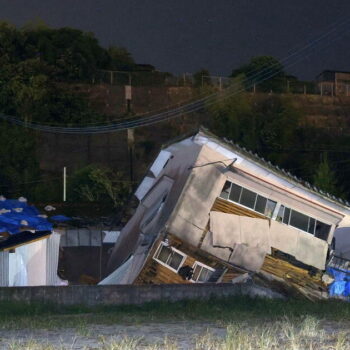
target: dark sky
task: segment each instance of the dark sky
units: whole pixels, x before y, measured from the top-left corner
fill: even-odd
[[[344,0],[119,0],[0,0],[0,19],[9,21],[20,26],[29,21],[39,18],[54,27],[68,26],[94,32],[102,45],[107,46],[112,44],[126,47],[138,63],[149,63],[155,65],[157,69],[174,73],[187,72],[194,72],[200,68],[208,68],[213,75],[227,75],[233,69],[257,55],[272,55],[280,59],[290,54],[295,47],[307,42],[325,30],[330,26],[346,16],[350,18],[350,0]],[[312,53],[307,59],[287,71],[302,78],[312,78],[323,69],[350,70],[350,36],[349,31],[325,50]]]

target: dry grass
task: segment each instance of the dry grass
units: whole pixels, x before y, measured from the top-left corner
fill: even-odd
[[[147,343],[147,337],[135,338],[128,338],[127,336],[117,339],[106,339],[100,336],[98,348],[102,350],[136,350],[140,349],[149,350],[175,350],[182,349],[207,350],[275,350],[279,349],[288,350],[345,350],[350,349],[350,329],[346,329],[342,331],[326,331],[320,322],[315,317],[307,316],[297,322],[286,317],[268,324],[252,325],[247,321],[227,325],[226,334],[223,338],[219,338],[212,335],[209,331],[203,335],[197,336],[190,339],[187,346],[179,345],[176,338],[166,337],[159,343]],[[74,344],[69,347],[54,346],[31,341],[26,343],[16,342],[8,344],[8,349],[13,350],[21,349],[32,350],[51,350],[55,349],[66,350],[74,348]],[[85,347],[86,350],[90,348]]]

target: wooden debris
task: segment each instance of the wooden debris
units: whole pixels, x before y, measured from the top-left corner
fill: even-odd
[[[286,292],[286,290],[293,291],[297,294],[302,296],[310,300],[324,299],[327,294],[327,286],[323,283],[321,274],[312,275],[305,269],[296,266],[286,261],[279,258],[267,255],[261,270],[262,272],[260,275],[261,278],[266,280],[269,275],[274,281],[274,287],[282,289]]]

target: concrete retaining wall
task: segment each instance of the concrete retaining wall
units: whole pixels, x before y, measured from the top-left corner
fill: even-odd
[[[18,287],[0,288],[0,301],[21,302],[29,303],[33,302],[48,303],[52,303],[62,305],[85,305],[89,306],[100,305],[137,305],[153,301],[169,301],[173,302],[182,300],[199,299],[204,300],[213,297],[223,297],[244,295],[253,296],[271,297],[271,292],[249,284],[238,285],[226,284],[193,284],[189,285],[174,284],[170,285],[144,285],[140,286],[130,285],[106,286],[85,286],[87,285],[54,287],[47,286],[39,287]]]

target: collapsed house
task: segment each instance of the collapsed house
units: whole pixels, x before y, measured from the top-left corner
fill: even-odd
[[[256,283],[274,288],[283,293],[295,293],[311,299],[327,297],[327,290],[323,276],[329,257],[334,254],[334,232],[350,225],[350,209],[347,203],[317,189],[231,142],[219,139],[205,130],[201,130],[195,135],[170,145],[161,151],[135,193],[140,202],[134,214],[121,232],[109,260],[110,275],[99,284],[139,284],[233,282],[241,280],[249,275]]]
[[[0,287],[23,286],[58,285],[64,284],[57,275],[57,270],[59,254],[60,235],[54,232],[52,224],[46,219],[45,215],[41,215],[35,207],[28,204],[26,200],[22,197],[17,200],[6,199],[0,195]]]

